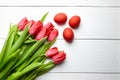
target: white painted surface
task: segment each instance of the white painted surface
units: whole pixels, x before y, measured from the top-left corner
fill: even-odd
[[[58,28],[59,28],[60,34],[59,38],[62,38],[62,32],[65,27],[68,27],[68,22],[63,26],[58,25],[53,22],[53,17],[56,13],[60,12],[64,12],[68,15],[68,19],[70,19],[70,17],[74,15],[78,15],[81,16],[81,23],[80,28],[74,30],[75,34],[75,38],[107,38],[120,39],[120,21],[119,23],[120,17],[120,8],[103,8],[97,7],[93,8],[89,7],[0,7],[1,14],[0,17],[0,25],[5,27],[2,27],[2,31],[0,31],[0,34],[4,34],[0,36],[0,37],[5,38],[5,37],[7,34],[8,30],[6,30],[11,22],[16,23],[22,18],[26,16],[28,19],[32,19],[39,20],[42,16],[44,14],[49,11],[49,14],[45,22],[52,21],[57,29]]]
[[[10,5],[15,6],[29,6],[27,5],[32,6],[120,6],[120,0],[0,0],[0,5],[2,6],[6,6]]]
[[[49,14],[45,22],[45,23],[49,21],[53,22],[54,24],[56,28],[58,28],[60,33],[58,39],[54,45],[54,46],[58,46],[59,50],[63,50],[67,53],[67,57],[66,61],[62,64],[58,66],[57,66],[48,73],[36,79],[37,80],[89,80],[120,80],[120,28],[120,0],[70,0],[66,1],[58,0],[0,0],[0,28],[1,26],[0,33],[0,50],[2,47],[3,43],[8,31],[9,25],[12,21],[12,23],[16,23],[22,18],[26,16],[27,18],[37,20],[41,18],[43,14],[49,11]],[[81,16],[82,21],[80,27],[80,28],[74,30],[75,34],[75,39],[72,44],[70,44],[64,41],[62,36],[62,32],[65,27],[69,27],[67,23],[62,27],[54,23],[53,20],[53,16],[59,12],[64,12],[68,15],[68,19],[73,15],[77,14]],[[27,7],[22,7],[25,6]]]
[[[55,45],[61,50],[65,50],[65,51],[67,54],[67,58],[65,62],[61,65],[53,69],[52,72],[120,72],[120,60],[119,62],[120,54],[120,41],[102,40],[73,40],[75,41],[71,44],[66,43],[64,40],[59,40],[57,41],[56,41]]]
[[[77,80],[120,80],[120,75],[118,74],[87,74],[73,73],[50,73],[45,75],[44,75],[40,77],[37,79],[35,80],[74,80],[72,79]]]
[[[79,72],[77,73],[82,72],[100,72],[115,73],[119,73],[120,71],[120,60],[119,62],[120,56],[120,41],[107,40],[103,41],[105,40],[73,40],[75,41],[71,44],[66,43],[66,41],[62,40],[57,40],[55,44],[52,46],[55,46],[59,48],[59,50],[64,50],[66,52],[67,56],[66,60],[63,64],[56,66],[53,70],[52,68],[51,72]],[[0,39],[0,45],[3,45],[4,39]]]

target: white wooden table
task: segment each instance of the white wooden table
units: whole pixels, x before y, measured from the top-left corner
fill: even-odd
[[[59,50],[63,50],[67,53],[67,57],[66,61],[62,64],[58,66],[57,66],[48,73],[43,75],[43,76],[37,78],[36,80],[120,80],[120,0],[65,0],[35,0],[0,0],[0,49],[1,49],[9,28],[9,25],[12,21],[12,23],[16,23],[22,18],[26,16],[30,19],[34,19],[37,20],[41,18],[43,14],[49,11],[49,14],[45,22],[45,23],[49,21],[53,22],[56,28],[58,28],[58,29],[60,33],[56,42],[53,46],[58,46]],[[77,14],[81,16],[81,24],[79,28],[74,30],[75,36],[74,42],[70,44],[63,40],[62,33],[63,29],[68,26],[67,22],[63,27],[59,27],[59,25],[55,24],[53,20],[53,16],[59,12],[63,12],[67,14],[69,19],[72,15],[73,15]]]

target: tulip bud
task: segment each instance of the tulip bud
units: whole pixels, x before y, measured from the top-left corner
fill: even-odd
[[[42,29],[43,25],[43,23],[39,21],[35,22],[30,28],[29,33],[34,36],[36,36],[38,32]]]
[[[26,26],[26,25],[28,22],[27,18],[25,16],[23,19],[22,18],[18,24],[18,29],[20,30],[24,30]]]
[[[46,32],[47,30],[45,26],[37,35],[35,38],[37,40],[39,40],[45,37],[46,36]]]
[[[64,51],[60,51],[57,55],[53,56],[52,59],[55,64],[59,64],[63,62],[66,58],[66,53]]]
[[[38,40],[39,40],[44,37],[49,35],[53,28],[54,27],[52,23],[50,22],[49,22],[40,30],[35,39]]]
[[[29,25],[30,27],[36,22],[34,20],[30,20],[27,25]]]
[[[56,47],[54,47],[52,48],[48,50],[47,49],[46,55],[48,58],[52,58],[54,56],[58,54],[58,48]]]
[[[53,29],[54,26],[53,25],[51,22],[48,22],[44,27],[48,28],[47,29],[47,31],[46,35],[50,35],[49,34]]]
[[[55,39],[58,35],[59,34],[57,29],[53,29],[50,33],[48,37],[48,41],[51,41]]]
[[[30,27],[36,22],[34,20],[30,20],[26,25],[28,25]],[[25,28],[24,26],[23,31]]]

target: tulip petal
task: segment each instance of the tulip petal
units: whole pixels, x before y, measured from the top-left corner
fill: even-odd
[[[48,37],[48,41],[51,41],[55,39],[58,35],[59,34],[57,29],[53,29],[50,33]]]
[[[25,16],[23,19],[22,18],[18,24],[18,29],[20,30],[24,30],[26,26],[26,25],[28,22],[27,18]]]
[[[55,64],[59,64],[63,62],[66,58],[66,53],[63,51],[60,52],[56,55],[52,57],[52,59]]]
[[[52,31],[54,26],[53,25],[51,22],[48,22],[44,27],[48,28],[47,29],[46,37],[47,36],[48,36],[51,31]]]
[[[36,36],[38,32],[42,29],[43,25],[43,23],[39,21],[35,22],[30,28],[29,33],[34,36]]]
[[[56,47],[54,47],[50,49],[46,52],[46,56],[50,58],[51,58],[57,54],[58,54],[58,48]]]
[[[35,38],[37,40],[39,40],[45,37],[46,36],[46,32],[47,30],[45,26],[37,35]]]

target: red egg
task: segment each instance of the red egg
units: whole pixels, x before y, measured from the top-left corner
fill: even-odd
[[[66,41],[68,42],[72,42],[74,37],[74,33],[72,29],[70,28],[65,28],[63,32],[63,36]]]
[[[67,15],[64,13],[59,13],[54,16],[54,21],[59,24],[64,24],[67,20]]]
[[[76,16],[71,17],[69,21],[69,24],[71,28],[78,28],[81,21],[81,19],[78,15],[74,15]]]

